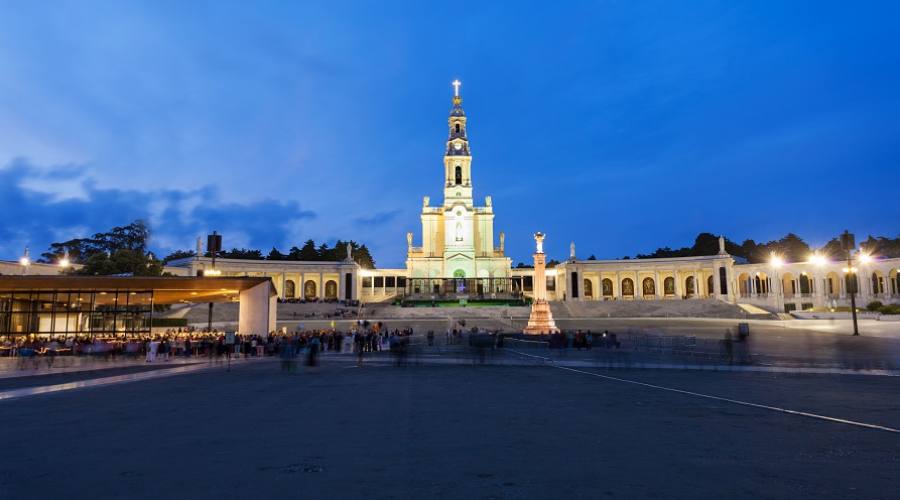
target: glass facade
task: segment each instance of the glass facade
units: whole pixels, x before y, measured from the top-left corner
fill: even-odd
[[[153,301],[153,291],[97,291],[59,290],[17,291],[0,292],[0,337],[28,335],[47,336],[62,336],[85,335],[93,337],[132,337],[150,333]]]

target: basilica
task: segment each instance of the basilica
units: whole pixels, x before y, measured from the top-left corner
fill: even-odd
[[[459,80],[454,82],[443,161],[443,201],[433,204],[428,196],[423,197],[421,207],[421,235],[418,242],[414,233],[407,233],[406,267],[401,269],[363,269],[353,261],[349,248],[345,260],[332,262],[217,260],[214,267],[210,258],[196,257],[170,262],[166,270],[177,275],[201,275],[212,272],[225,276],[271,277],[281,300],[344,300],[366,302],[402,301],[407,302],[519,300],[532,296],[535,286],[533,269],[513,268],[504,251],[504,232],[495,235],[493,199],[485,195],[481,204],[476,204],[472,151]],[[880,259],[862,255],[857,266],[813,256],[806,262],[786,263],[776,258],[765,264],[741,264],[726,252],[722,237],[716,255],[693,257],[620,260],[587,260],[578,258],[573,241],[568,258],[545,273],[547,300],[577,301],[644,300],[717,300],[782,312],[799,311],[816,307],[832,307],[848,305],[848,273],[858,275],[859,301],[899,302],[898,277],[900,259]]]

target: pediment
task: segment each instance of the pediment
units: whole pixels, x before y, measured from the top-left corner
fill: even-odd
[[[463,253],[455,253],[448,256],[445,256],[445,260],[450,261],[459,261],[461,260],[470,261],[474,260],[473,257]]]

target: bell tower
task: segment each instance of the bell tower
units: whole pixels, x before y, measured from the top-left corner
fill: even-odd
[[[472,192],[471,164],[472,160],[466,130],[467,124],[460,94],[461,81],[455,79],[452,83],[454,90],[450,115],[448,120],[449,132],[444,158],[445,173],[444,194],[444,206],[449,207],[460,203],[467,207],[473,207]]]

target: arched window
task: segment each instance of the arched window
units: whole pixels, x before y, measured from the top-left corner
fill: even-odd
[[[714,294],[714,280],[712,275],[710,275],[707,280],[707,293],[711,295]]]
[[[634,281],[630,278],[626,278],[622,280],[621,287],[623,297],[627,295],[632,296],[634,295]]]
[[[642,286],[643,296],[655,296],[656,293],[655,288],[655,283],[653,278],[647,277],[642,282]]]
[[[460,132],[460,125],[461,124],[457,123],[455,125],[455,133],[459,134]]]
[[[613,296],[613,284],[610,278],[604,278],[601,283],[603,296],[605,297],[609,296],[609,297]]]
[[[296,294],[296,286],[294,280],[286,280],[285,285],[284,294],[285,298],[294,298]]]
[[[872,277],[872,292],[875,294],[880,294],[885,292],[882,285],[882,281],[877,273],[873,272]]]
[[[687,296],[691,296],[695,295],[695,285],[693,276],[688,276],[685,281],[685,293]]]
[[[461,185],[462,183],[462,171],[461,166],[457,165],[455,168],[455,184],[457,185]]]
[[[800,288],[800,294],[811,294],[811,282],[809,278],[806,274],[801,274],[799,278]]]
[[[316,282],[312,280],[307,280],[304,285],[304,298],[307,300],[315,300],[317,297],[317,289]]]
[[[325,298],[329,300],[336,300],[338,292],[337,288],[337,283],[333,280],[326,281],[324,290],[325,292]]]
[[[675,295],[675,282],[674,278],[670,276],[664,279],[664,295]]]
[[[586,297],[593,297],[592,282],[590,279],[585,278],[583,281],[583,285],[584,295]]]

